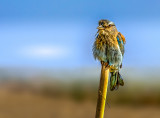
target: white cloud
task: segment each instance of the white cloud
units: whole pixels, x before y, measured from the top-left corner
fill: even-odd
[[[65,57],[69,54],[69,49],[67,48],[62,47],[58,46],[27,46],[29,47],[24,47],[26,48],[22,49],[21,54],[23,53],[23,55],[31,58],[56,58],[54,59]]]

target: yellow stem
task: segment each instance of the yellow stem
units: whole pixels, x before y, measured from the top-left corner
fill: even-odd
[[[102,64],[101,70],[100,85],[99,83],[98,98],[97,103],[96,114],[95,118],[103,118],[104,116],[105,105],[107,92],[108,83],[109,73],[109,68],[105,68],[105,64]]]

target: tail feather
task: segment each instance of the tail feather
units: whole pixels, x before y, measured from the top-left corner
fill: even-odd
[[[110,81],[110,90],[112,91],[119,88],[119,85],[123,86],[124,84],[123,78],[122,77],[119,72],[115,71],[116,72],[111,72]]]
[[[124,82],[122,77],[118,71],[118,83],[119,85],[124,86]]]

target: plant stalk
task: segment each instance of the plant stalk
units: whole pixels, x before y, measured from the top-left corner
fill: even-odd
[[[102,63],[101,70],[100,82],[99,86],[98,95],[97,103],[96,114],[95,118],[103,118],[104,116],[105,105],[107,92],[108,83],[109,73],[109,68],[106,68],[105,64]]]

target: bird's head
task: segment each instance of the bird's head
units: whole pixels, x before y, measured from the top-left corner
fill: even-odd
[[[116,27],[115,26],[115,25],[112,21],[106,20],[100,20],[99,22],[99,26],[96,28],[99,30],[111,30]]]

